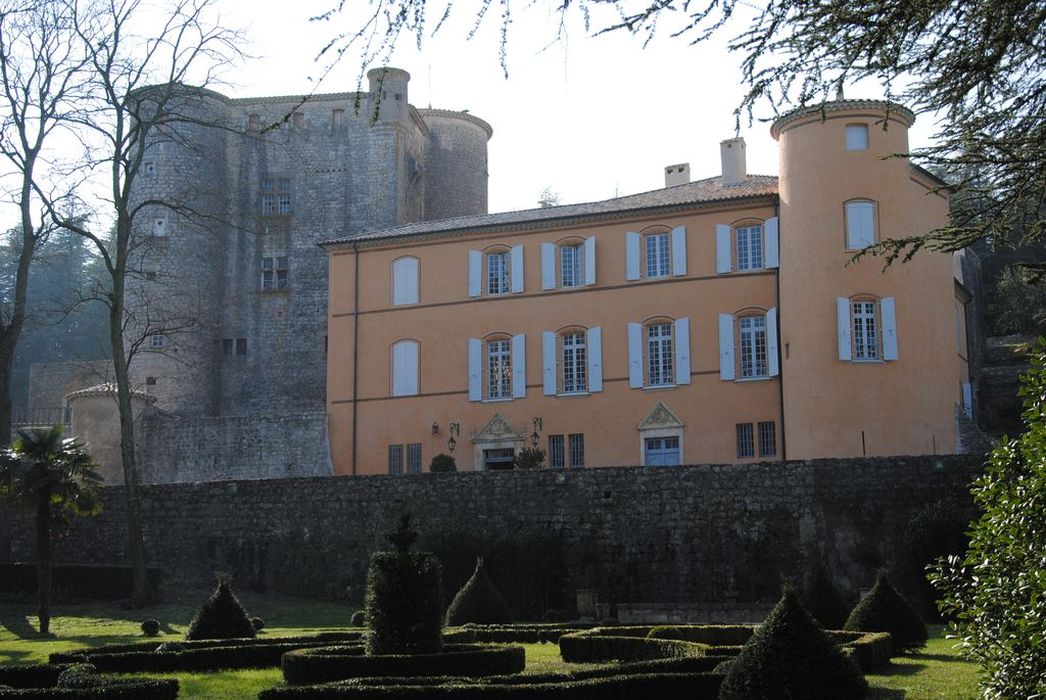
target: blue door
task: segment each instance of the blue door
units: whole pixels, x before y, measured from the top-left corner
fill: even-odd
[[[675,466],[680,464],[681,460],[678,437],[664,437],[660,438],[645,438],[645,465],[650,466]]]

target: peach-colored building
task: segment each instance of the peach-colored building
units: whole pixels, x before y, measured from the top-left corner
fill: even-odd
[[[956,412],[969,404],[963,302],[957,299],[951,257],[928,252],[883,271],[882,260],[869,257],[848,265],[853,253],[881,239],[924,233],[948,221],[947,193],[932,175],[891,154],[905,152],[912,112],[885,102],[848,100],[786,114],[771,127],[780,144],[780,177],[747,175],[743,139],[722,142],[722,175],[691,182],[687,165],[667,167],[665,189],[598,202],[417,223],[325,243],[330,256],[328,406],[331,454],[338,474],[425,472],[436,453],[453,453],[459,470],[505,468],[520,449],[534,445],[546,450],[549,467],[656,465],[954,452],[957,448]]]

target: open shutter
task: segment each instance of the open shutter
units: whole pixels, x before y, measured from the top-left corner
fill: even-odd
[[[778,217],[773,217],[765,221],[764,231],[765,233],[765,266],[768,268],[779,268],[779,232]]]
[[[718,314],[720,363],[720,379],[726,381],[731,381],[735,379],[734,334],[734,317],[729,314]]]
[[[675,342],[676,384],[691,384],[690,338],[689,327],[689,319],[685,317],[676,320],[674,326]]]
[[[596,242],[594,237],[589,237],[585,240],[584,249],[585,256],[584,267],[585,285],[588,286],[594,285],[596,281],[596,255],[595,244]]]
[[[483,255],[481,251],[470,250],[468,260],[468,293],[469,297],[480,297],[481,289]]]
[[[883,333],[883,359],[889,361],[898,360],[898,346],[896,328],[895,301],[893,297],[886,297],[881,300],[880,304]]]
[[[642,325],[638,323],[628,323],[628,344],[629,366],[629,386],[632,388],[641,388],[643,384],[642,334]]]
[[[732,258],[731,237],[731,226],[723,224],[716,224],[716,269],[717,273],[727,273],[731,271]]]
[[[672,247],[673,275],[678,276],[682,276],[687,274],[686,226],[679,226],[672,229]]]
[[[525,334],[513,335],[512,342],[512,362],[513,384],[513,398],[524,398],[526,395],[526,371],[525,348]]]
[[[468,370],[469,374],[468,379],[468,393],[469,401],[478,401],[482,400],[482,341],[471,337],[468,341]]]
[[[542,290],[548,290],[555,289],[556,285],[556,245],[552,243],[541,243],[541,262]]]
[[[587,331],[588,368],[589,376],[589,392],[599,392],[603,390],[602,353],[601,348],[601,327],[595,327]]]
[[[626,280],[638,280],[640,276],[640,234],[637,232],[626,232]]]
[[[555,395],[557,391],[557,336],[555,332],[543,331],[542,336],[543,391],[544,395]]]
[[[777,309],[774,307],[768,310],[766,318],[767,334],[767,344],[769,377],[778,376],[780,373],[778,343],[778,328]]]
[[[850,324],[851,322],[851,310],[850,299],[839,297],[837,300],[837,324],[838,346],[838,356],[840,360],[847,361],[852,361],[851,332]]]
[[[518,293],[524,291],[524,269],[523,246],[519,245],[511,247],[511,293]]]

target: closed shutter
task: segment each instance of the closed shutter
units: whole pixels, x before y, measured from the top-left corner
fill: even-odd
[[[552,243],[541,243],[541,262],[542,290],[548,290],[555,289],[557,276],[556,272],[556,245]]]
[[[642,333],[643,328],[641,324],[635,323],[628,323],[628,345],[629,367],[629,384],[631,388],[642,388],[643,384]]]
[[[726,381],[731,381],[735,379],[734,334],[734,317],[729,314],[719,314],[718,319],[720,362],[720,379]]]
[[[779,268],[779,232],[778,217],[773,217],[765,221],[764,232],[765,230],[765,266],[768,268]]]
[[[416,395],[418,391],[418,343],[410,340],[404,340],[393,345],[393,373],[392,390],[393,396],[401,396]]]
[[[400,258],[393,263],[393,301],[394,305],[413,304],[418,303],[418,260],[414,258]]]
[[[480,297],[481,289],[483,256],[482,251],[470,250],[468,258],[468,293],[469,297]]]
[[[717,273],[727,273],[731,271],[732,261],[731,234],[731,226],[719,223],[716,227],[716,269]]]
[[[594,237],[588,237],[585,242],[584,247],[585,258],[584,267],[585,280],[584,282],[587,287],[596,284],[596,242]]]
[[[557,334],[553,332],[545,331],[542,334],[543,387],[543,393],[546,395],[555,395],[557,391]]]
[[[672,247],[673,275],[678,276],[682,276],[687,274],[686,226],[679,226],[672,229]]]
[[[640,234],[636,232],[626,232],[626,280],[638,280],[640,276]]]
[[[482,370],[483,366],[482,355],[482,341],[471,337],[468,341],[468,393],[469,401],[482,401]]]
[[[887,297],[882,299],[880,303],[883,332],[883,359],[887,361],[893,361],[898,359],[898,346],[896,326],[895,301],[893,297]]]
[[[676,374],[675,380],[676,384],[691,384],[690,338],[689,327],[689,319],[685,317],[676,320],[674,325]]]
[[[523,292],[524,288],[524,269],[523,246],[518,245],[511,248],[511,292],[516,293]]]
[[[838,347],[838,356],[841,361],[852,361],[851,332],[851,304],[848,298],[839,297],[837,300],[837,325]]]
[[[513,385],[513,398],[524,398],[526,395],[526,368],[525,345],[525,334],[519,334],[512,337],[512,363]]]
[[[776,306],[768,310],[766,318],[767,334],[768,368],[768,373],[771,377],[780,375],[778,344],[778,332],[777,311]]]
[[[599,392],[603,390],[603,377],[602,362],[601,339],[601,327],[597,327],[587,330],[588,365],[589,377],[589,392]]]

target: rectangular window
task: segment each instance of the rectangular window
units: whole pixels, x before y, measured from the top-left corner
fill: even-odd
[[[548,441],[549,465],[553,468],[561,468],[565,466],[564,443],[564,435],[548,435]]]
[[[247,338],[236,338],[236,355],[241,355],[245,356],[247,353]]]
[[[262,205],[261,207],[263,215],[270,215],[276,213],[276,200],[274,195],[262,195]]]
[[[869,137],[868,126],[864,124],[852,124],[846,126],[845,132],[846,150],[867,150],[869,147]]]
[[[753,425],[752,423],[744,423],[740,424],[736,424],[737,453],[737,458],[750,458],[755,456]]]
[[[759,443],[759,455],[762,457],[776,456],[776,427],[775,422],[771,421],[758,423]]]
[[[764,268],[763,257],[763,231],[761,225],[740,227],[736,228],[737,264],[737,270],[749,270],[760,269]]]
[[[874,244],[876,237],[876,218],[875,203],[868,201],[852,201],[845,204],[845,212],[847,236],[847,248],[853,250],[863,249]]]
[[[671,268],[670,234],[666,233],[647,235],[645,239],[646,253],[646,277],[652,277],[669,276]]]
[[[162,335],[151,335],[150,338],[150,348],[157,349],[165,347],[166,343],[166,338]]]
[[[422,472],[422,447],[421,443],[411,443],[406,446],[406,450],[407,472],[413,474]]]
[[[494,399],[512,398],[511,340],[506,340],[489,341],[487,354],[488,362],[488,399]]]
[[[403,473],[403,462],[404,452],[402,443],[395,445],[390,445],[388,449],[388,474],[399,474]]]
[[[491,295],[509,294],[511,288],[510,255],[508,251],[487,254],[487,292]]]
[[[879,360],[878,337],[876,321],[876,303],[872,301],[854,301],[852,305],[852,313],[854,348],[854,360]]]
[[[262,180],[261,188],[264,193],[270,193],[275,191],[275,180],[271,178],[267,178]]]
[[[585,463],[584,434],[569,434],[570,460],[570,464],[571,468],[575,468],[584,467]]]
[[[739,320],[740,352],[741,378],[768,377],[768,367],[766,329],[766,320],[764,316],[743,317]]]
[[[232,356],[234,353],[234,339],[228,338],[222,340],[222,350],[223,356]]]
[[[291,197],[290,188],[291,182],[290,178],[266,178],[261,181],[261,214],[266,215],[287,215],[291,213]]]
[[[288,288],[287,256],[274,256],[272,257],[264,257],[262,260],[262,290],[266,291],[283,290]]]
[[[672,323],[654,323],[646,327],[647,339],[647,386],[657,386],[671,384],[675,381],[675,376],[672,366]]]
[[[567,333],[561,336],[562,350],[562,392],[567,393],[575,393],[588,391],[586,333]]]
[[[289,194],[280,194],[278,202],[278,214],[291,214],[291,198]]]
[[[584,285],[584,261],[585,257],[583,245],[566,245],[560,247],[561,263],[561,287],[574,287]]]

